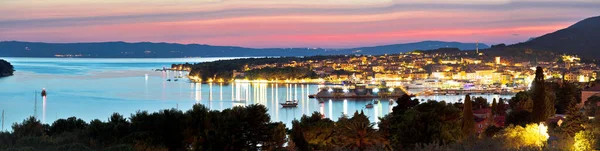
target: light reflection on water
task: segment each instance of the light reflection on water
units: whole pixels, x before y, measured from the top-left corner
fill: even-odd
[[[246,106],[252,104],[261,104],[266,106],[272,121],[282,121],[290,126],[292,120],[298,119],[303,115],[317,112],[335,121],[344,114],[351,116],[356,111],[363,111],[373,123],[379,121],[377,117],[382,117],[391,112],[392,106],[388,103],[388,99],[381,99],[373,108],[367,109],[364,105],[378,99],[325,99],[320,104],[318,100],[308,98],[308,94],[314,94],[318,89],[318,85],[300,84],[234,83],[230,84],[218,83],[208,84],[190,83],[185,79],[169,82],[165,79],[172,79],[177,73],[154,72],[150,70],[176,63],[181,63],[179,59],[163,60],[157,63],[151,60],[137,59],[130,59],[135,63],[128,63],[125,59],[120,62],[114,60],[96,59],[79,60],[75,62],[58,59],[47,59],[37,60],[33,58],[7,58],[14,63],[17,71],[14,76],[0,79],[0,110],[5,110],[5,131],[13,122],[20,122],[34,113],[34,99],[33,92],[45,88],[49,91],[43,114],[38,113],[38,119],[45,119],[45,123],[50,123],[59,118],[64,118],[75,116],[88,121],[95,119],[106,121],[113,112],[117,112],[127,117],[131,114],[143,110],[154,112],[164,109],[177,108],[184,111],[190,109],[196,103],[203,104],[214,110],[221,110],[237,106]],[[449,102],[454,102],[465,96],[431,96],[418,98],[425,99],[445,100]],[[297,100],[299,104],[297,108],[282,108],[280,104],[287,100]],[[487,99],[502,97],[497,95],[484,95]],[[77,66],[77,71],[70,71],[73,66]],[[39,67],[42,60],[45,67]],[[42,118],[45,115],[55,115]]]

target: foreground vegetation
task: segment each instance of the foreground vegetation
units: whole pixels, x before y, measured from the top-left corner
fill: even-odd
[[[13,76],[14,68],[9,62],[2,59],[0,59],[0,77],[11,76],[12,74]]]
[[[191,109],[185,112],[173,109],[153,113],[141,112],[134,114],[128,119],[116,113],[105,122],[98,120],[93,120],[88,123],[74,117],[66,119],[59,119],[50,125],[42,124],[36,119],[32,117],[12,126],[14,132],[10,133],[6,132],[0,133],[0,150],[136,150],[256,150],[259,143],[263,149],[276,150],[282,147],[285,140],[285,126],[281,123],[271,123],[265,107],[260,105],[252,105],[245,107],[236,107],[220,111],[211,111],[201,105],[196,105]]]

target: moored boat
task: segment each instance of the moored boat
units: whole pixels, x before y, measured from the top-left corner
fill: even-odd
[[[283,106],[281,107],[297,107],[298,104],[296,100],[292,101],[287,101],[284,103],[279,103]]]

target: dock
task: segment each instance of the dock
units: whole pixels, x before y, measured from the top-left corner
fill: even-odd
[[[507,95],[511,95],[516,93],[514,92],[509,90],[501,89],[480,89],[482,90],[474,89],[467,90],[461,89],[438,89],[434,90],[428,90],[415,94],[418,95],[457,95],[476,94],[492,94]]]

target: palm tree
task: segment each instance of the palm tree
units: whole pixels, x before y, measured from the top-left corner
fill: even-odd
[[[336,123],[338,128],[337,131],[338,133],[337,138],[338,136],[339,146],[343,149],[358,150],[360,151],[374,149],[378,147],[385,147],[389,149],[389,144],[385,138],[373,128],[373,124],[369,123],[368,118],[361,112],[359,115],[357,111],[352,118],[348,120],[341,120],[340,122]]]

